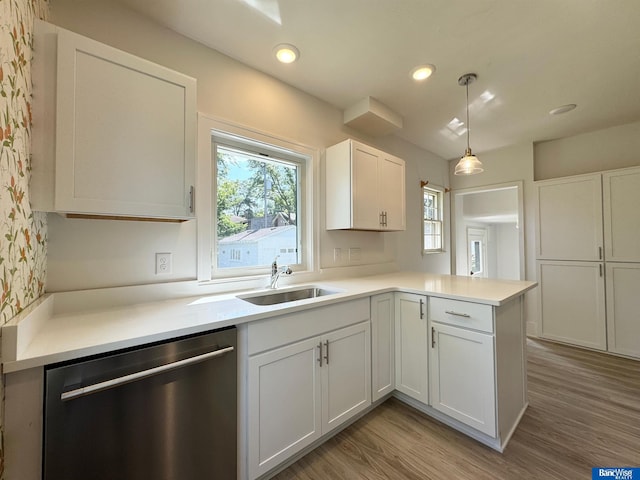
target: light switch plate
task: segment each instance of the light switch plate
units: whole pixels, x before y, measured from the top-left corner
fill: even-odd
[[[356,263],[361,261],[361,248],[357,247],[351,247],[353,248],[349,248],[349,262],[352,263]]]

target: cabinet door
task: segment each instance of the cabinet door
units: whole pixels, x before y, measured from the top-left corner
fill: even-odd
[[[640,263],[608,263],[606,271],[606,282],[608,345],[608,351],[640,358],[640,297],[639,293],[640,279]]]
[[[196,110],[196,88],[194,79],[68,31],[58,29],[55,176],[54,207],[56,211],[111,215],[170,218],[193,218],[191,191],[195,178]]]
[[[395,297],[395,369],[396,389],[401,392],[428,405],[428,361],[427,304],[425,296],[413,294],[397,293]]]
[[[492,437],[496,436],[494,359],[493,336],[473,331],[432,322],[431,326],[433,339],[430,357],[430,382],[432,407],[441,412]]]
[[[372,400],[376,401],[395,390],[395,357],[394,318],[394,293],[371,296],[371,326],[372,348]]]
[[[380,215],[381,211],[379,207],[378,192],[378,160],[380,156],[380,152],[374,149],[356,142],[352,142],[352,190],[353,228],[358,229],[373,230],[377,230],[381,229],[380,220]]]
[[[320,369],[322,373],[322,434],[326,433],[366,408],[371,404],[371,388],[370,323],[368,321],[341,329],[323,336],[323,364]]]
[[[387,230],[398,231],[406,229],[405,198],[405,162],[398,158],[383,154],[379,162],[378,190],[380,197],[380,209],[384,214],[384,222],[383,229]]]
[[[640,168],[634,168],[603,174],[603,190],[605,246],[605,257],[607,261],[632,262],[640,262],[640,203]]]
[[[321,437],[321,386],[320,371],[318,367],[320,338],[317,337],[264,353],[249,357],[248,368],[248,418],[249,478],[258,477]]]
[[[594,262],[580,262],[538,261],[539,295],[542,337],[601,350],[606,350],[606,330],[605,293],[603,263]]]
[[[603,259],[602,199],[601,175],[597,174],[543,182],[537,184],[538,197],[537,202],[537,258],[548,260],[573,260],[596,261]]]

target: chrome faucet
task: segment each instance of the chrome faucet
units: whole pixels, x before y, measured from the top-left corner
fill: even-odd
[[[271,267],[271,275],[269,288],[276,289],[278,280],[281,274],[289,275],[293,273],[291,269],[286,265],[279,268],[277,262],[277,258],[280,256],[276,256],[273,261]]]

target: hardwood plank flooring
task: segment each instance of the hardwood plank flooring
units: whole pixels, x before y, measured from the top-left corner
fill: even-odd
[[[389,400],[276,476],[276,480],[370,479],[434,479],[476,480],[491,479],[591,479],[591,467],[640,466],[640,362],[537,340],[529,339],[528,344],[528,371],[529,407],[503,455],[494,451],[394,399]]]

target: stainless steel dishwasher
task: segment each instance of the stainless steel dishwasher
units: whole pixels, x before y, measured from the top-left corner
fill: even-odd
[[[236,327],[154,344],[70,363],[53,365],[45,369],[45,394],[43,472],[43,480],[208,480],[212,479],[231,480],[236,479]]]

